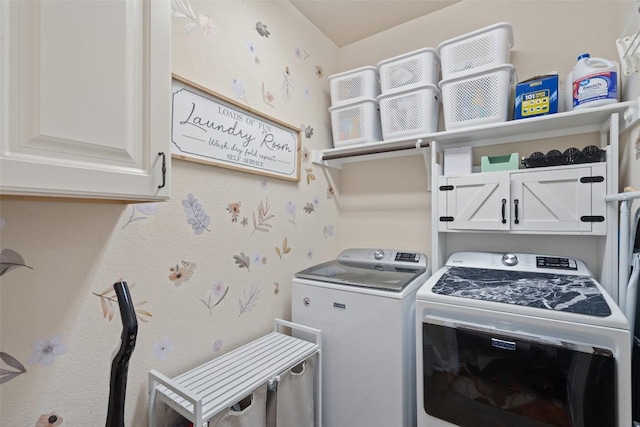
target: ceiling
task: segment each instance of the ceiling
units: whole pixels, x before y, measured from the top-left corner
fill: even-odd
[[[290,0],[293,5],[331,40],[339,47],[341,47],[438,10],[456,3],[462,0]]]

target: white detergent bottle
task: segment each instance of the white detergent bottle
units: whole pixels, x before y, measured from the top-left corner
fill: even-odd
[[[569,111],[573,110],[573,68],[568,74],[565,81],[563,94],[564,100],[564,110]]]
[[[610,104],[618,102],[618,90],[617,67],[616,62],[601,58],[591,58],[588,53],[578,56],[578,60],[572,74],[573,87],[572,88],[573,110],[578,110],[586,108]]]

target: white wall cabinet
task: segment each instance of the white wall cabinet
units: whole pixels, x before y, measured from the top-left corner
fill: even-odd
[[[606,194],[606,165],[602,163],[595,163],[590,165],[566,166],[541,170],[525,170],[481,173],[464,176],[441,176],[438,181],[438,230],[442,232],[470,230],[519,232],[524,233],[577,234],[591,233],[601,235],[606,234],[606,216],[604,198]]]
[[[170,192],[170,116],[171,112],[170,3],[162,0],[66,1],[0,1],[0,194],[147,201],[168,199]]]

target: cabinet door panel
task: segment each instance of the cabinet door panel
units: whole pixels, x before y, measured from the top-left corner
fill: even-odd
[[[592,175],[589,167],[549,171],[541,171],[512,174],[513,197],[512,212],[512,230],[529,231],[591,231],[591,223],[581,221],[581,217],[591,215],[591,189],[590,184],[581,183],[580,178]],[[518,206],[518,223],[516,223],[515,212],[516,202]]]
[[[163,179],[161,151],[169,162],[170,85],[170,15],[167,1],[50,1],[1,2],[0,7],[0,22],[5,40],[0,51],[1,125],[1,194],[43,195],[140,200],[163,200],[169,197],[168,174]]]
[[[454,217],[453,221],[447,223],[447,229],[452,230],[508,230],[509,224],[509,216],[508,209],[505,209],[505,223],[502,222],[502,213],[503,199],[507,203],[509,199],[509,175],[504,173],[490,173],[448,178],[447,183],[455,188],[447,194],[447,215]]]

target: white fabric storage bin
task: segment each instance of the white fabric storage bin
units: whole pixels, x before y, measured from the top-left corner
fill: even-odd
[[[266,384],[254,390],[252,393],[230,408],[219,413],[208,421],[208,427],[266,427],[266,398],[267,386]]]
[[[436,50],[431,48],[424,48],[381,61],[377,65],[380,78],[381,94],[388,94],[418,88],[427,84],[431,84],[435,85],[439,82],[440,64],[439,56]]]
[[[277,427],[314,427],[315,418],[314,409],[314,396],[315,356],[309,358],[293,368],[280,375],[277,392]]]
[[[335,147],[381,141],[381,130],[380,117],[377,100],[373,99],[368,99],[364,101],[337,107],[330,107],[329,110],[331,117],[333,143]]]
[[[328,77],[330,88],[331,104],[333,107],[346,105],[372,98],[376,98],[380,93],[377,68],[372,66],[367,66],[332,75]]]
[[[503,122],[509,120],[513,107],[512,102],[514,85],[516,81],[515,68],[508,63],[483,72],[478,72],[460,77],[441,81],[440,88],[442,94],[444,122],[446,130],[450,130],[479,125]]]
[[[512,26],[508,23],[498,23],[454,38],[441,43],[438,47],[442,65],[442,79],[444,80],[472,72],[479,72],[500,65],[509,63],[510,57],[510,50],[513,46],[513,33]]]
[[[380,95],[378,99],[383,140],[398,138],[409,137],[433,133],[437,131],[440,96],[438,88],[434,85],[425,85],[420,88],[387,95]]]

